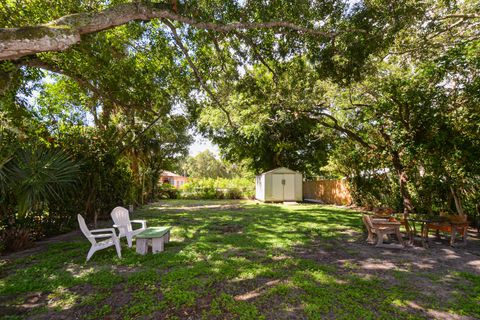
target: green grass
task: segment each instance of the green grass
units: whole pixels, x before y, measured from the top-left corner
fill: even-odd
[[[289,318],[295,316],[312,319],[338,318],[343,319],[414,319],[431,318],[431,310],[452,314],[474,316],[480,315],[480,275],[457,270],[420,271],[399,269],[410,263],[408,257],[394,261],[399,267],[376,272],[363,268],[359,248],[370,250],[363,242],[360,213],[330,206],[310,205],[289,206],[256,204],[248,201],[214,201],[180,200],[147,206],[135,213],[134,219],[147,219],[150,226],[173,225],[171,241],[160,254],[139,256],[122,241],[122,259],[117,258],[114,249],[97,252],[88,264],[84,260],[90,244],[84,239],[51,245],[48,250],[25,258],[0,261],[0,319],[17,319],[43,317],[47,314],[62,315],[68,318],[98,319],[113,315],[127,319],[165,317],[171,319],[266,319]],[[419,277],[425,284],[452,290],[451,299],[446,300],[431,294],[423,287],[417,285]],[[41,295],[39,303],[27,303],[32,294]],[[440,281],[448,276],[455,280],[447,283]],[[385,259],[392,263],[387,251]]]

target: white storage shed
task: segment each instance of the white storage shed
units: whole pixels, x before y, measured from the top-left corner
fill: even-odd
[[[284,167],[280,167],[256,176],[256,199],[261,201],[268,202],[299,201],[303,201],[303,193],[302,188],[303,178],[302,174]]]

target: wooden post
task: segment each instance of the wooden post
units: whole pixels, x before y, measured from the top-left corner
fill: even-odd
[[[145,255],[148,251],[148,239],[144,239],[140,238],[141,239],[136,239],[136,252],[139,254]]]
[[[152,241],[152,253],[155,253],[164,251],[164,241],[165,235],[164,237],[158,238],[153,238]]]

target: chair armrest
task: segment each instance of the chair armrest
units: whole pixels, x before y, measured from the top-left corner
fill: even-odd
[[[110,232],[115,233],[115,229],[113,228],[105,228],[103,229],[98,229],[90,230],[91,233],[98,232]]]
[[[109,233],[107,234],[92,234],[91,236],[94,238],[115,238],[117,237],[116,234]]]
[[[377,226],[401,226],[401,223],[400,222],[392,221],[394,222],[387,221],[383,221],[385,222],[373,222],[374,227]]]
[[[114,228],[107,228],[103,229],[95,229],[90,231],[92,235],[93,238],[112,237],[112,235],[115,239],[117,236],[116,232]],[[98,234],[94,234],[97,232],[107,232],[109,233]]]
[[[131,220],[132,223],[138,223],[142,224],[142,228],[146,228],[146,220]]]

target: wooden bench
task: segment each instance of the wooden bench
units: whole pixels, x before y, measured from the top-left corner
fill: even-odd
[[[148,247],[151,242],[152,248],[152,253],[155,253],[164,251],[164,244],[169,242],[170,238],[170,231],[172,227],[168,226],[166,227],[150,227],[146,229],[140,233],[136,236],[136,252],[140,254],[145,255],[148,251]]]
[[[374,243],[374,237],[376,236],[377,239],[376,244],[377,247],[383,246],[383,239],[385,235],[395,234],[397,238],[399,243],[403,246],[405,246],[403,239],[400,232],[400,228],[401,224],[395,221],[390,221],[387,219],[374,219],[368,215],[364,214],[362,218],[365,225],[367,229],[368,237],[367,242]]]

